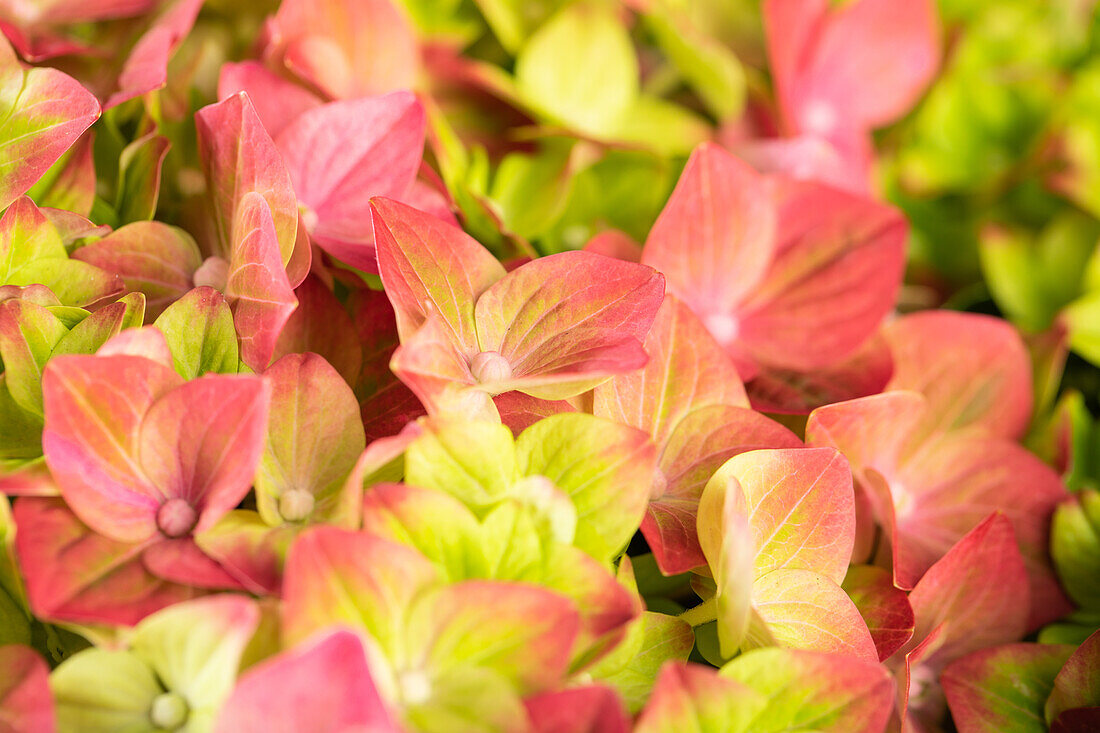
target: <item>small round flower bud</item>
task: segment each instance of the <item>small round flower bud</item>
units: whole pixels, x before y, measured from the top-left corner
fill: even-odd
[[[315,497],[307,491],[300,489],[291,489],[281,494],[279,502],[279,514],[288,522],[298,522],[304,520],[311,514],[315,504]]]
[[[220,291],[224,291],[227,285],[228,278],[229,264],[224,258],[212,256],[205,260],[192,276],[193,284],[197,287],[208,286]]]
[[[477,354],[470,362],[471,373],[479,383],[487,383],[503,381],[511,378],[513,373],[510,363],[499,353],[495,351],[487,351]]]
[[[175,731],[186,723],[189,713],[189,708],[185,699],[176,692],[165,692],[154,698],[149,714],[150,721],[155,728],[168,731]]]
[[[187,535],[195,526],[197,519],[197,514],[195,510],[185,499],[173,498],[162,504],[157,513],[156,518],[157,526],[166,537],[175,538]]]

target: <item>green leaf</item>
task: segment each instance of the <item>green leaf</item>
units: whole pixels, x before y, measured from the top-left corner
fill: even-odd
[[[127,145],[120,156],[118,190],[116,205],[119,226],[133,222],[153,219],[158,204],[162,164],[172,144],[166,137],[151,133]]]
[[[93,733],[143,733],[152,730],[148,715],[155,698],[164,691],[152,669],[143,661],[128,651],[97,649],[81,651],[63,663],[50,676],[50,686],[55,699],[59,730]]]
[[[617,649],[587,670],[594,679],[605,682],[617,689],[632,714],[640,710],[649,696],[661,667],[668,661],[686,661],[694,643],[694,638],[691,626],[677,617],[646,611],[631,627],[626,638]],[[631,651],[620,654],[620,649]]]
[[[1069,616],[1066,622],[1050,624],[1042,629],[1038,636],[1038,641],[1043,644],[1065,644],[1075,646],[1079,646],[1090,636],[1100,628],[1100,617],[1084,618],[1076,618],[1077,614]]]
[[[415,548],[439,567],[451,582],[474,578],[493,577],[485,556],[484,542],[499,538],[496,533],[484,532],[473,514],[466,506],[446,492],[398,484],[383,484],[373,488],[363,496],[363,530],[373,535]]]
[[[124,329],[140,327],[143,323],[145,310],[145,297],[140,293],[130,293],[114,303],[99,309],[76,325],[61,339],[52,352],[51,357],[69,354],[93,354],[105,343]]]
[[[491,197],[500,206],[504,225],[511,231],[523,237],[532,238],[539,236],[555,223],[564,210],[572,192],[576,169],[574,152],[577,147],[549,146],[535,155],[512,153],[503,158],[493,180]]]
[[[515,73],[519,93],[526,102],[552,119],[588,135],[605,136],[615,132],[638,94],[638,65],[629,35],[609,3],[584,0],[569,5],[555,15],[530,38],[517,57]]]
[[[14,285],[23,286],[39,284],[49,287],[61,302],[67,305],[81,306],[89,304],[121,289],[121,284],[117,277],[86,263],[69,259],[60,235],[56,228],[29,198],[21,197],[8,208],[0,219],[0,285]]]
[[[30,619],[24,610],[3,587],[0,587],[0,647],[9,644],[20,644],[29,645],[31,641],[31,632]]]
[[[11,299],[0,303],[0,357],[3,363],[6,386],[12,398],[24,410],[39,417],[43,415],[41,378],[42,372],[51,353],[69,332],[65,325],[45,307],[19,300]]]
[[[7,386],[7,374],[0,374],[0,461],[11,461],[19,463],[42,456],[41,438],[43,426],[42,418],[23,409],[12,397]],[[0,464],[0,469],[13,467]]]
[[[1065,321],[1068,326],[1070,335],[1069,339],[1072,350],[1094,364],[1100,365],[1100,292],[1092,292],[1076,300],[1069,305],[1064,312]]]
[[[255,480],[257,507],[264,520],[272,525],[316,519],[349,526],[355,526],[361,491],[344,491],[345,480],[365,447],[364,430],[358,402],[353,392],[336,370],[322,357],[309,353],[287,355],[271,366],[265,373],[273,388],[266,442]]]
[[[416,702],[409,702],[404,716],[412,729],[424,733],[450,733],[455,730],[473,733],[509,733],[526,729],[529,724],[524,706],[512,686],[504,676],[490,669],[469,668],[428,681],[432,696],[426,701],[418,700],[416,694],[421,683],[418,677],[405,678],[408,693]]]
[[[533,29],[539,26],[551,12],[561,5],[561,0],[474,0],[502,47],[510,54],[515,54]]]
[[[720,670],[720,677],[738,681],[768,698],[768,705],[757,714],[748,730],[758,733],[798,730],[873,731],[883,730],[893,709],[894,681],[886,669],[877,663],[845,655],[828,655],[772,647],[751,651],[736,658]]]
[[[1080,605],[1091,610],[1100,610],[1100,588],[1095,580],[1100,576],[1100,493],[1092,490],[1086,490],[1079,493],[1075,499],[1062,504],[1056,508],[1051,527],[1051,552],[1055,567],[1068,594]]]
[[[260,617],[258,608],[252,600],[238,595],[215,595],[171,606],[143,620],[135,629],[131,640],[132,654],[151,668],[167,691],[183,696],[188,708],[187,724],[190,730],[207,730],[212,727],[215,715],[232,690],[243,652],[257,627]]]
[[[619,119],[611,135],[617,141],[639,144],[662,155],[687,155],[696,147],[711,136],[711,128],[706,121],[686,108],[654,96],[643,95],[636,98]]]
[[[200,287],[192,290],[165,310],[153,324],[164,333],[173,357],[173,364],[177,373],[189,380],[206,373],[237,373],[239,363],[237,338],[229,305],[221,294],[209,287]]]
[[[999,232],[982,239],[980,252],[983,275],[998,305],[1025,330],[1038,331],[1049,327],[1059,310],[1080,294],[1085,267],[1100,235],[1095,221],[1080,214],[1068,213],[1052,221],[1033,242],[1020,232]]]
[[[738,59],[729,48],[697,28],[676,8],[666,7],[669,3],[654,3],[651,11],[644,16],[646,26],[660,47],[720,122],[739,115],[744,105],[746,90],[745,74]]]
[[[572,194],[565,210],[550,232],[543,236],[542,244],[547,253],[581,248],[605,225],[620,229],[638,241],[643,241],[671,192],[678,169],[674,162],[646,150],[611,150],[598,162],[580,171],[573,177]]]
[[[656,449],[645,433],[627,426],[583,413],[562,413],[542,420],[526,429],[516,442],[516,458],[521,475],[544,476],[571,497],[577,511],[577,529],[574,544],[600,561],[608,560],[620,554],[639,526],[649,500],[649,489],[656,463]]]
[[[437,425],[426,431],[411,444],[405,454],[405,480],[410,485],[442,491],[456,497],[477,513],[483,513],[485,509],[503,497],[517,477],[516,451],[511,432],[506,426],[485,422],[450,422]]]
[[[465,47],[484,33],[485,25],[475,9],[460,0],[403,0],[402,4],[422,36],[430,38],[444,37],[455,42],[460,47]]]

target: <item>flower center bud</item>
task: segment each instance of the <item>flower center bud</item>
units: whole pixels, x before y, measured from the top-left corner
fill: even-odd
[[[713,314],[705,317],[704,322],[707,329],[715,339],[717,341],[724,346],[729,345],[737,339],[739,332],[739,322],[734,316],[727,314]]]
[[[431,682],[427,675],[421,670],[409,670],[401,673],[398,678],[398,684],[402,701],[409,706],[418,705],[427,701],[431,695]]]
[[[499,353],[495,351],[486,351],[478,354],[470,361],[471,373],[479,383],[486,383],[503,381],[511,378],[513,373],[510,363]]]
[[[224,291],[227,284],[229,265],[228,261],[218,256],[211,256],[205,260],[195,272],[192,279],[195,287],[209,286],[219,291]]]
[[[195,510],[186,500],[177,497],[169,500],[159,507],[156,517],[157,526],[164,535],[170,538],[177,538],[187,535],[195,526],[197,519],[197,514]]]
[[[311,514],[315,504],[315,497],[307,491],[300,489],[292,489],[280,495],[279,508],[280,515],[288,522],[297,522],[304,520]]]
[[[316,212],[312,209],[303,205],[299,205],[299,217],[306,231],[312,233],[316,228],[318,224],[319,218]]]
[[[807,105],[802,116],[802,124],[807,131],[821,135],[827,135],[835,131],[839,121],[837,112],[834,106],[824,101],[814,100]]]
[[[165,692],[154,698],[149,714],[150,720],[154,727],[161,730],[175,731],[186,723],[189,712],[188,704],[182,696],[174,692]]]
[[[913,494],[899,481],[895,481],[890,482],[889,487],[893,500],[895,515],[898,517],[907,517],[913,510],[915,503]]]

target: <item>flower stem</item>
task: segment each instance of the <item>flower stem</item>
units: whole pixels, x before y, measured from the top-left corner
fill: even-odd
[[[683,612],[679,617],[694,627],[716,620],[717,616],[717,604],[716,597],[712,597],[696,606]]]

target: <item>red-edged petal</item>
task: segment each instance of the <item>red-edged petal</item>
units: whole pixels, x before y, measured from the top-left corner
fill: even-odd
[[[145,540],[156,533],[156,514],[159,503],[158,490],[141,465],[139,454],[141,423],[152,404],[182,382],[174,371],[160,363],[140,357],[124,356],[91,357],[71,356],[51,359],[43,378],[46,425],[42,440],[47,464],[69,506],[94,529],[117,541],[130,542]]]
[[[351,317],[337,298],[316,276],[308,276],[293,292],[299,304],[287,321],[279,335],[273,355],[274,360],[291,353],[313,352],[325,358],[340,374],[349,385],[356,386],[359,377],[363,359],[362,349]],[[376,294],[385,302],[385,296],[381,293]]]
[[[363,355],[363,363],[355,390],[360,399],[360,406],[368,441],[394,435],[401,431],[409,421],[426,414],[418,398],[391,371],[390,362],[399,342],[394,311],[385,292],[364,289],[354,292],[349,303]]]
[[[298,304],[281,261],[271,210],[263,196],[250,191],[241,198],[233,231],[233,247],[225,291],[233,309],[234,323],[239,336],[241,360],[255,371],[262,371],[270,362],[278,337]]]
[[[982,315],[947,311],[929,311],[906,316],[887,325],[883,330],[894,356],[895,372],[887,388],[893,390],[908,389],[924,394],[929,404],[928,429],[957,429],[973,426],[980,427],[992,434],[1012,439],[1020,438],[1026,428],[1032,412],[1032,373],[1027,350],[1017,331],[1006,321]]]
[[[675,733],[688,730],[709,730],[713,728],[748,729],[755,716],[767,705],[766,698],[740,682],[722,677],[712,668],[694,664],[668,662],[662,667],[650,698],[635,724],[635,733]]]
[[[272,525],[288,522],[302,522],[319,519],[344,526],[358,525],[360,491],[343,491],[345,480],[365,447],[365,439],[357,400],[351,389],[330,364],[316,353],[287,355],[275,363],[264,374],[273,386],[270,417],[266,432],[266,443],[255,479],[257,507],[261,515]]]
[[[4,671],[0,678],[0,719],[3,723],[5,731],[12,733],[54,733],[56,726],[53,697],[49,685],[49,667],[44,659],[30,647],[16,644],[0,646],[0,670]]]
[[[0,89],[4,90],[0,113],[0,208],[6,208],[33,185],[62,155],[100,115],[100,107],[94,96],[74,79],[55,69],[47,68],[24,69],[6,39],[0,37]]]
[[[825,0],[770,0],[763,6],[769,51],[780,103],[790,130],[828,135],[838,130],[875,128],[898,118],[914,105],[935,73],[939,63],[939,43],[935,4],[927,0],[904,2],[897,0],[859,0],[832,11]]]
[[[800,448],[803,444],[790,430],[750,409],[724,405],[713,405],[690,412],[670,435],[659,459],[659,473],[654,482],[648,511],[640,527],[654,553],[659,566],[666,574],[676,574],[703,565],[705,560],[698,544],[695,516],[699,498],[707,482],[718,468],[734,456],[750,450],[773,448]]]
[[[209,556],[198,547],[192,537],[176,539],[167,539],[155,542],[146,548],[142,554],[142,561],[146,568],[158,578],[190,587],[213,590],[254,590],[241,582],[215,559]]]
[[[276,48],[267,50],[270,55],[281,55],[281,61],[292,71],[331,97],[346,98],[374,95],[413,87],[420,67],[418,44],[411,25],[399,5],[388,0],[290,0],[281,4],[273,22]]]
[[[1003,515],[993,514],[965,536],[925,574],[909,596],[917,622],[913,639],[903,651],[914,650],[929,638],[935,637],[931,647],[925,647],[921,662],[935,670],[972,651],[1016,640],[1024,635],[1029,611],[1027,577],[1010,522]]]
[[[772,368],[755,377],[747,388],[753,409],[771,413],[804,414],[819,407],[881,393],[891,379],[894,369],[892,354],[884,338],[879,334],[865,342],[852,356],[841,362],[822,369],[805,372]]]
[[[896,517],[895,578],[902,587],[913,584],[927,568],[992,511],[999,511],[1011,521],[1029,573],[1035,626],[1054,620],[1070,609],[1053,573],[1048,556],[1050,519],[1057,504],[1067,496],[1061,480],[1054,471],[1023,447],[998,439],[975,435],[941,438],[907,462],[901,473],[888,478]]]
[[[648,236],[641,261],[661,271],[667,279],[669,292],[681,299],[700,317],[717,340],[738,359],[743,378],[754,375],[736,345],[739,333],[738,308],[768,271],[776,250],[776,209],[765,181],[747,165],[715,145],[705,144],[695,150],[667,204]]]
[[[307,89],[274,73],[258,62],[252,61],[223,63],[219,73],[218,98],[223,100],[240,92],[247,93],[261,122],[272,138],[277,138],[283,130],[301,114],[324,103],[322,99]]]
[[[826,448],[788,450],[765,450],[742,453],[729,460],[720,470],[720,474],[736,476],[745,497],[747,514],[756,547],[755,572],[758,577],[777,569],[810,570],[825,576],[837,584],[842,581],[847,570],[854,542],[855,522],[854,498],[851,475],[847,460],[837,450]]]
[[[205,0],[177,0],[166,9],[136,43],[125,62],[117,82],[117,89],[104,104],[104,109],[108,109],[140,95],[165,87],[168,79],[168,64],[171,56],[190,31]]]
[[[283,130],[277,140],[299,200],[309,211],[302,216],[314,241],[338,260],[370,272],[378,271],[369,203],[372,197],[401,198],[414,181],[421,162],[425,136],[426,115],[419,101],[410,92],[396,92],[382,97],[369,97],[331,103],[305,111]]]
[[[816,183],[779,180],[776,188],[779,212],[776,253],[769,269],[736,313],[739,328],[737,339],[754,359],[769,366],[804,371],[826,367],[849,358],[871,336],[894,305],[904,269],[907,222],[894,208]]]
[[[844,581],[842,587],[852,600],[867,624],[879,656],[879,661],[885,661],[912,638],[915,627],[914,614],[906,592],[895,587],[891,571],[878,567],[861,565],[850,567]]]
[[[350,631],[336,630],[272,657],[250,668],[239,680],[220,712],[215,729],[220,733],[270,733],[274,728],[289,731],[308,730],[314,733],[342,733],[351,729],[361,729],[379,733],[397,733],[397,728],[373,681],[364,648],[358,636]]]
[[[1027,727],[1044,731],[1046,724],[1043,707],[1052,690],[1052,683],[1072,651],[1071,645],[1020,643],[981,650],[960,659],[948,666],[941,676],[941,683],[951,711],[951,716],[958,730],[970,733],[991,733]]]
[[[1100,632],[1094,632],[1070,656],[1055,678],[1053,691],[1047,703],[1047,717],[1056,717],[1068,710],[1079,708],[1100,708]]]
[[[691,411],[712,405],[748,406],[748,401],[735,366],[692,311],[674,296],[668,295],[665,299],[644,342],[649,361],[643,369],[616,377],[595,389],[593,413],[645,430],[650,434],[659,448],[664,448],[679,422]]]
[[[477,383],[470,370],[470,365],[454,341],[452,332],[438,315],[432,314],[414,334],[395,350],[389,365],[395,375],[414,393],[430,414],[434,414],[462,399],[459,393]],[[484,395],[474,393],[469,399],[475,400],[480,397],[482,402],[488,401]]]
[[[141,554],[147,543],[134,544],[118,542],[96,533],[79,520],[60,498],[21,498],[15,502],[13,513],[17,528],[16,547],[32,610],[41,618],[71,622],[133,625],[155,611],[196,596],[199,592],[194,589],[168,582],[151,574],[141,560]]]
[[[328,626],[340,624],[365,631],[383,644],[391,643],[410,610],[413,600],[438,581],[438,572],[432,563],[415,550],[363,533],[343,530],[332,527],[317,527],[304,531],[291,547],[286,561],[284,579],[282,636],[285,643],[293,644]]]
[[[502,421],[516,435],[540,420],[558,414],[578,411],[575,405],[565,400],[546,400],[537,398],[518,391],[512,391],[496,396],[493,400]]]
[[[611,688],[599,685],[592,685],[545,693],[527,698],[524,702],[535,733],[628,733],[630,726],[629,717],[617,693]]]
[[[505,275],[504,269],[493,255],[459,228],[396,201],[376,198],[372,203],[379,271],[384,287],[396,314],[398,332],[403,341],[411,337],[432,311],[437,313],[456,340],[471,355],[478,351],[478,342],[474,311],[478,298]]]
[[[284,162],[270,135],[264,128],[247,94],[240,93],[201,109],[195,115],[200,155],[208,183],[217,234],[218,255],[230,260],[234,247],[233,232],[240,218],[238,211],[246,194],[253,192],[262,195],[269,206],[279,247],[280,259],[284,265],[290,262],[297,238],[298,222],[297,198]]]
[[[669,201],[654,225],[645,244],[642,261],[665,273],[671,291],[687,303],[702,317],[731,314],[767,272],[775,250],[776,213],[765,182],[753,169],[718,146],[705,143],[694,151]]]
[[[664,278],[651,268],[582,252],[565,252],[529,262],[504,277],[481,295],[476,304],[477,337],[481,352],[493,352],[507,362],[509,375],[489,375],[481,381],[501,383],[547,399],[562,399],[572,394],[554,394],[553,385],[602,378],[643,366],[647,359],[642,345],[664,296]],[[534,389],[516,386],[528,382]]]
[[[263,446],[271,395],[271,385],[260,377],[241,375],[207,375],[182,385],[161,398],[148,410],[140,430],[140,458],[145,472],[157,490],[161,504],[183,501],[193,511],[192,526],[182,529],[183,534],[212,527],[221,516],[237,505],[250,489]],[[166,536],[183,536],[172,530],[183,525],[158,515],[158,525]]]
[[[155,221],[142,221],[129,224],[90,244],[81,247],[73,252],[72,258],[83,261],[120,276],[127,290],[141,292],[146,296],[146,316],[153,321],[169,305],[191,290],[193,286],[192,277],[201,264],[201,256],[195,241],[183,230]]]

